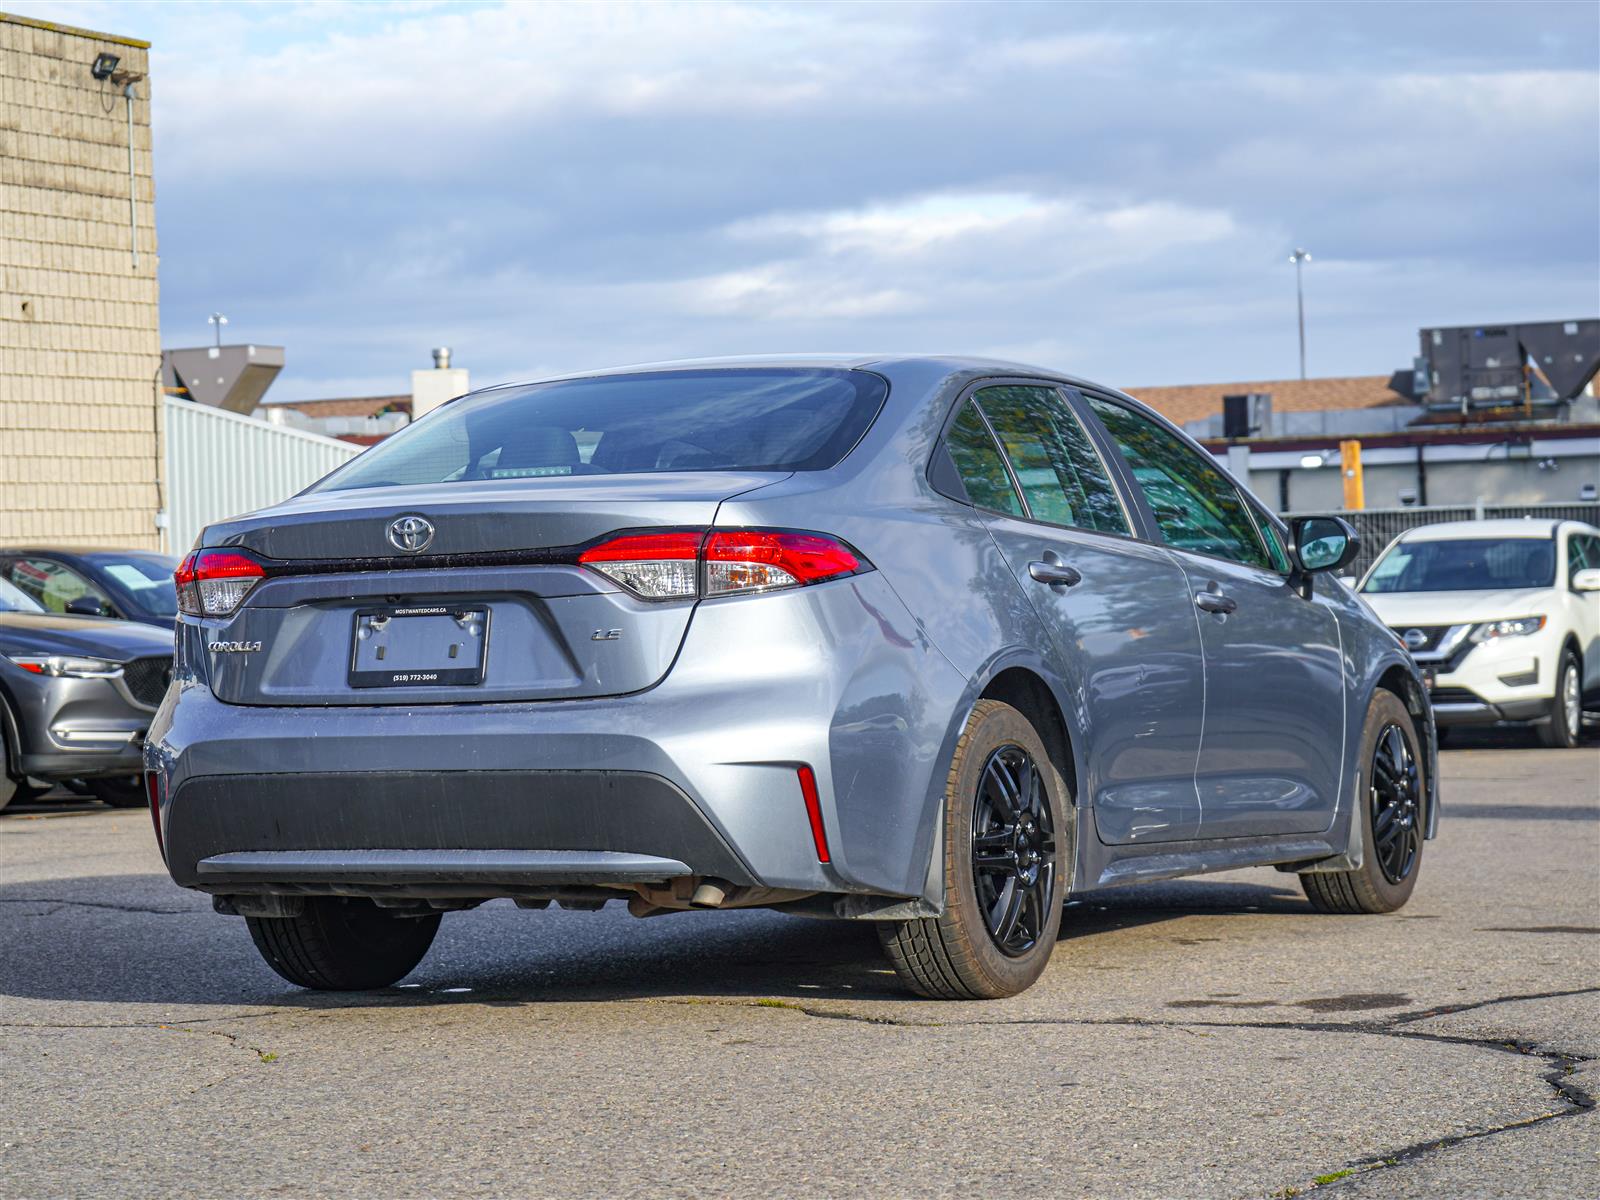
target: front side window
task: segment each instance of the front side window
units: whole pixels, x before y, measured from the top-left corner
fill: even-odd
[[[946,444],[969,498],[978,507],[1021,517],[1024,513],[999,450],[975,407],[967,402],[946,436]]]
[[[1053,388],[1024,386],[998,386],[981,389],[974,395],[1002,445],[1023,492],[1031,518],[1051,524],[1107,533],[1126,534],[1130,531],[1119,498],[1105,468],[1086,433],[1060,393]]]
[[[1545,588],[1555,581],[1555,540],[1547,538],[1481,538],[1402,541],[1391,546],[1373,567],[1361,590],[1368,593],[1434,592]]]
[[[1600,537],[1579,533],[1574,533],[1569,536],[1568,547],[1568,579],[1569,587],[1579,571],[1587,569],[1600,568]]]
[[[864,434],[882,405],[888,387],[881,377],[864,371],[799,368],[717,368],[601,376],[486,392],[453,401],[329,474],[313,491],[492,480],[695,471],[801,471],[826,469],[837,464]]]
[[[101,590],[77,572],[58,562],[41,558],[18,558],[12,562],[6,574],[10,582],[35,600],[48,612],[65,613],[69,602],[85,596],[92,597],[108,610],[111,606]]]
[[[1166,544],[1178,549],[1218,557],[1270,570],[1274,564],[1240,492],[1207,455],[1196,451],[1170,432],[1154,422],[1121,405],[1093,396],[1085,397],[1121,451],[1146,498]]]

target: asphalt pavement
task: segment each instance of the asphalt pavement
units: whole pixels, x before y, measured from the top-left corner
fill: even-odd
[[[1600,1197],[1600,757],[1600,748],[1553,752],[1509,735],[1475,737],[1441,755],[1446,814],[1409,907],[1390,917],[1328,917],[1311,912],[1293,876],[1265,869],[1096,893],[1070,905],[1053,962],[1038,986],[1011,1001],[939,1004],[900,994],[871,927],[748,911],[632,918],[616,903],[599,912],[521,911],[505,901],[445,917],[434,950],[399,988],[334,998],[293,990],[260,962],[241,919],[214,915],[208,898],[173,887],[160,867],[147,814],[57,797],[0,813],[0,1196],[61,1196],[946,1196],[1365,1197]]]

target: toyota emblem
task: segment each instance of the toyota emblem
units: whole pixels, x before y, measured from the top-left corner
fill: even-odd
[[[1405,631],[1402,637],[1402,641],[1409,650],[1416,651],[1424,647],[1429,640],[1427,634],[1419,628],[1412,628]]]
[[[431,522],[420,516],[403,516],[391,522],[388,527],[387,536],[390,543],[398,550],[408,553],[417,553],[427,548],[435,535],[435,528]]]

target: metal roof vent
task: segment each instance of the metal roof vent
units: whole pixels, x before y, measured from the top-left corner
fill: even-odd
[[[432,350],[435,369],[442,370],[450,369],[451,350],[449,347],[439,347]]]

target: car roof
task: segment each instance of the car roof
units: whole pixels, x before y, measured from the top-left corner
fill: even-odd
[[[1579,523],[1547,518],[1508,518],[1499,519],[1455,521],[1423,526],[1406,531],[1401,538],[1406,541],[1452,540],[1466,538],[1516,538],[1549,539],[1561,525]]]
[[[1124,395],[1120,390],[1050,368],[1007,360],[973,355],[945,355],[889,353],[806,352],[787,354],[731,356],[658,361],[579,371],[498,385],[478,391],[490,391],[539,383],[649,372],[698,370],[749,367],[777,369],[803,367],[851,370],[855,369],[928,367],[943,368],[948,374],[1007,375],[1038,377]]]

